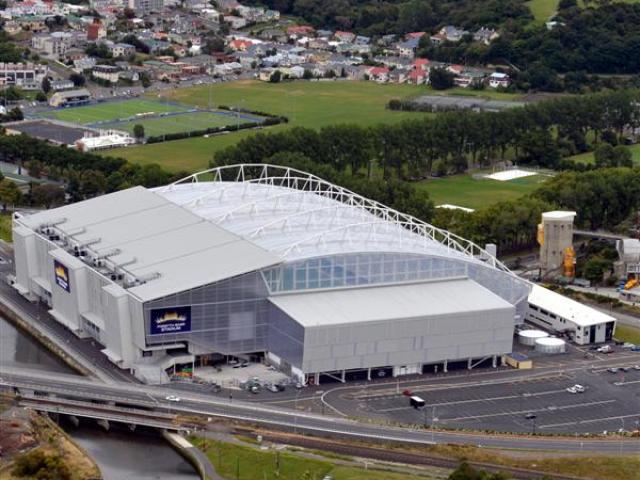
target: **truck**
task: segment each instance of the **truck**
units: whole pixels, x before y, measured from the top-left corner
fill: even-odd
[[[415,409],[419,409],[424,407],[425,406],[425,402],[421,397],[415,396],[411,396],[410,399],[410,405]]]

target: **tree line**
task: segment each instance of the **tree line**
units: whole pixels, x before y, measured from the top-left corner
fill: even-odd
[[[380,125],[369,127],[350,125],[327,126],[319,130],[298,127],[277,133],[261,133],[241,140],[235,145],[216,153],[212,164],[217,165],[263,161],[279,152],[297,152],[319,164],[333,166],[339,171],[371,178],[378,170],[383,178],[407,179],[427,176],[433,173],[460,173],[472,166],[488,166],[504,160],[513,160],[521,164],[557,169],[584,169],[589,167],[562,158],[589,150],[595,145],[605,142],[617,144],[623,140],[626,129],[640,127],[640,90],[625,90],[574,97],[565,97],[498,112],[476,112],[468,111],[444,112],[437,116],[406,120],[394,125]],[[617,155],[611,158],[624,158]]]

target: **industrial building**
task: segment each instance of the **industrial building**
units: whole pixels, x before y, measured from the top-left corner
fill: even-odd
[[[436,366],[446,371],[449,362],[461,362],[470,368],[481,361],[492,362],[512,350],[514,326],[525,319],[530,285],[510,272],[494,256],[473,243],[304,172],[284,167],[264,165],[239,165],[216,168],[154,190],[136,187],[39,213],[15,216],[13,230],[16,272],[14,287],[28,299],[46,303],[53,318],[80,336],[96,338],[111,361],[147,382],[166,382],[166,370],[189,365],[210,365],[229,357],[268,362],[301,381],[318,382],[330,376],[338,379],[419,373]]]
[[[573,250],[573,222],[577,212],[571,211],[551,211],[542,213],[542,220],[538,227],[538,232],[537,239],[540,246],[540,271],[542,277],[550,275],[555,276],[562,275],[570,277],[574,275],[575,254]]]
[[[596,309],[583,304],[538,285],[534,285],[528,298],[529,308],[527,313],[526,320],[549,331],[566,334],[570,340],[580,345],[608,342],[612,340],[615,331],[616,319]]]

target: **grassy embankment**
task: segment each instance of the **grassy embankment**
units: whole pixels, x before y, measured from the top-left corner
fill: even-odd
[[[247,446],[215,441],[208,441],[206,452],[217,472],[222,476],[229,479],[241,478],[243,480],[281,480],[322,479],[325,475],[330,474],[334,480],[431,480],[433,477],[405,474],[384,470],[368,469],[345,465],[334,465],[328,457],[326,460],[288,451],[261,450],[257,447]],[[189,438],[191,442],[204,450],[202,439]]]

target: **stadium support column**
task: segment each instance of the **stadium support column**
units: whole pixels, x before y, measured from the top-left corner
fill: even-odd
[[[367,381],[371,381],[371,369],[370,366],[367,370]]]
[[[492,366],[493,368],[497,368],[497,355],[493,355],[492,360]]]
[[[315,373],[314,376],[314,385],[319,385],[320,381],[320,375],[319,373]]]
[[[443,367],[443,373],[447,373],[448,371],[448,360],[444,360]]]
[[[469,357],[467,363],[467,369],[470,370],[472,369],[472,359],[473,358]]]
[[[341,382],[344,383],[346,382],[346,370],[343,369],[341,375]]]

